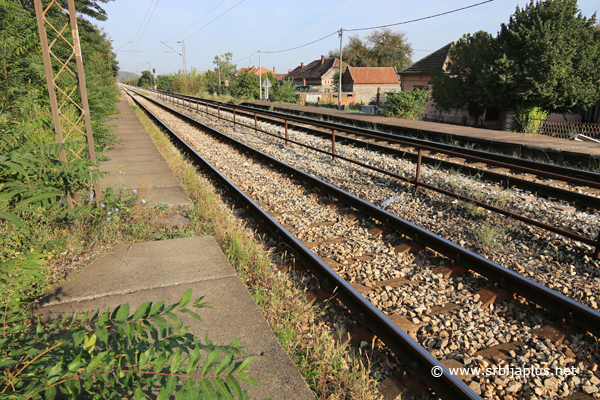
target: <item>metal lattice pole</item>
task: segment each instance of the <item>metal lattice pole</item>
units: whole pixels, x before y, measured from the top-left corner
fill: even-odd
[[[75,9],[73,0],[68,0],[68,12],[57,1],[52,0],[44,9],[40,0],[34,0],[40,37],[47,83],[52,111],[56,140],[60,143],[70,143],[67,147],[70,157],[81,158],[85,145],[81,143],[85,137],[87,144],[89,157],[92,162],[96,161],[87,93]],[[57,8],[69,18],[62,27],[55,27],[46,17],[46,13]],[[72,51],[65,54],[53,51],[53,47],[58,47],[59,43]],[[67,79],[59,79],[62,75],[71,76],[77,79],[75,85],[70,85]],[[68,159],[63,148],[59,158],[66,163]],[[94,189],[97,199],[100,199],[100,190],[96,183]],[[47,27],[54,37],[49,44],[48,40]],[[79,88],[81,104],[73,97],[77,92]],[[74,59],[76,72],[73,67]],[[56,68],[53,68],[53,61]]]

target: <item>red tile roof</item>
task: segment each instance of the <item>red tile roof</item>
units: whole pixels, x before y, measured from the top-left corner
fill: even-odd
[[[434,67],[440,67],[444,68],[447,61],[448,55],[453,43],[449,43],[449,44],[439,49],[418,61],[413,64],[407,68],[399,72],[399,74],[424,74],[429,75]]]
[[[393,67],[348,67],[343,79],[343,83],[348,84],[352,83],[355,84],[401,84]]]
[[[237,76],[243,72],[246,72],[253,73],[258,76],[261,72],[260,73],[260,68],[254,66],[246,68],[242,68],[235,73],[234,76]],[[268,69],[263,67],[262,70],[262,75],[265,75],[272,71]]]

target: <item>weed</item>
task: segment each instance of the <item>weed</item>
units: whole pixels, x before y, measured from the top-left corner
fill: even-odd
[[[475,239],[482,247],[486,251],[492,250],[502,245],[502,241],[501,239],[505,233],[504,229],[501,225],[497,225],[489,222],[486,222],[473,231],[473,235]]]
[[[481,207],[480,207],[473,203],[469,203],[466,205],[466,209],[469,214],[474,217],[478,217],[482,215],[482,212]]]

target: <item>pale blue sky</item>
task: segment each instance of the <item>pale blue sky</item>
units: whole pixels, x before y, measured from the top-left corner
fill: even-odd
[[[258,54],[247,57],[255,51],[275,51],[296,47],[323,37],[341,28],[350,29],[383,25],[421,18],[478,3],[485,0],[423,0],[419,1],[359,0],[330,1],[326,0],[283,0],[277,1],[251,0],[157,0],[130,0],[116,0],[103,6],[108,14],[108,21],[97,23],[111,36],[115,50],[125,45],[117,55],[122,70],[137,72],[148,69],[148,61],[159,75],[182,69],[182,59],[177,53],[163,53],[171,50],[160,42],[163,41],[181,53],[181,45],[175,42],[185,39],[187,69],[194,67],[202,71],[213,68],[214,55],[232,52],[239,68],[259,64]],[[484,30],[496,35],[502,23],[506,23],[516,7],[526,5],[529,1],[495,0],[489,3],[451,14],[391,28],[404,31],[414,48],[413,62],[421,58],[468,33]],[[317,43],[296,50],[273,54],[262,54],[262,66],[271,69],[275,66],[280,74],[298,66],[302,62],[309,63],[339,46],[339,38],[336,34]],[[578,4],[584,15],[589,17],[598,10],[599,0],[580,0]],[[142,25],[145,15],[149,16],[154,11],[150,23]],[[208,23],[224,13],[221,17],[203,28]],[[124,52],[137,49],[140,53]],[[370,31],[361,31],[361,37]],[[204,16],[200,23],[192,25]],[[125,44],[135,39],[132,44]]]

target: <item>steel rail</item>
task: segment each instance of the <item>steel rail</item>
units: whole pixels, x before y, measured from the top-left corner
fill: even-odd
[[[431,165],[439,165],[449,168],[469,172],[480,176],[484,179],[499,182],[503,188],[518,187],[533,192],[540,196],[551,197],[575,203],[581,206],[600,210],[600,197],[586,195],[581,193],[551,186],[544,184],[486,170],[476,168],[466,165],[424,156],[422,160]],[[406,151],[370,142],[366,142],[346,136],[339,136],[344,141],[351,141],[367,148],[371,146],[380,151],[392,154],[396,154],[414,161],[418,155]],[[186,98],[191,105],[190,99],[201,100],[205,103],[208,112],[208,104],[211,104],[211,109],[215,103],[220,110],[220,106],[232,108],[233,107],[214,100],[199,99],[193,96],[172,95],[172,98],[177,100],[182,99],[182,105]],[[430,146],[434,145],[429,141],[429,148],[421,147],[405,143],[401,140],[386,137],[385,141],[391,142],[411,147],[417,147],[438,153],[443,153],[439,149]],[[302,130],[326,137],[332,136],[327,132],[305,127],[296,127]],[[353,132],[352,135],[366,136],[381,141],[380,137],[374,135]],[[260,119],[269,123],[284,123],[276,121],[261,117]],[[476,161],[492,165],[500,166],[489,162],[487,159],[480,159]],[[459,154],[451,154],[458,157],[466,159],[470,157]],[[321,123],[310,120],[304,124],[314,124]],[[515,166],[507,165],[502,166],[514,170]],[[567,181],[570,177],[562,176],[560,180]],[[253,116],[256,120],[256,112],[252,108]],[[286,115],[280,115],[276,118],[286,118]],[[243,108],[245,106],[236,106],[233,110],[239,107]],[[249,116],[242,111],[241,115]],[[545,168],[551,164],[543,164]],[[591,186],[597,184],[593,182]]]
[[[392,177],[407,183],[422,187],[462,201],[468,202],[497,213],[546,230],[580,242],[596,248],[593,258],[599,258],[600,248],[598,239],[592,239],[576,233],[545,223],[536,220],[486,203],[469,197],[465,196],[419,181],[419,174],[412,180],[392,172],[351,159],[337,154],[332,150],[331,152],[324,150],[287,138],[280,137],[280,136],[262,129],[239,122],[233,124],[235,124],[254,129],[263,133],[285,141],[325,154],[335,157],[360,166]],[[389,149],[388,147],[380,146],[381,148]],[[325,134],[327,132],[317,131]],[[600,231],[597,237],[600,238]],[[415,158],[420,157],[415,154]],[[227,122],[232,120],[225,119]],[[420,162],[417,168],[419,170]],[[223,119],[219,115],[219,119]],[[600,197],[598,201],[600,205]],[[350,138],[345,139],[354,140]]]
[[[600,189],[600,174],[588,171],[542,163],[523,159],[455,146],[432,142],[414,138],[407,138],[372,130],[328,122],[271,111],[258,108],[221,102],[215,100],[201,99],[192,95],[173,94],[178,97],[192,99],[214,104],[219,104],[224,107],[245,110],[252,113],[256,112],[276,118],[279,118],[329,129],[334,129],[353,134],[369,137],[378,140],[392,141],[395,143],[413,147],[417,145],[425,150],[446,154],[478,162],[483,162],[487,164],[548,178]],[[578,178],[572,175],[584,175],[590,179],[584,179]],[[549,172],[552,170],[557,172]]]
[[[476,272],[515,293],[589,331],[595,335],[600,337],[600,312],[592,309],[536,282],[522,276],[517,273],[462,247],[351,194],[346,192],[339,188],[291,166],[201,123],[186,115],[144,96],[147,100],[184,120],[189,123],[214,134],[247,152],[251,153],[266,160],[271,164],[302,180],[335,198],[339,199],[364,214],[381,222],[387,226]]]
[[[536,161],[494,153],[482,150],[468,149],[463,147],[436,142],[429,140],[403,136],[370,129],[350,126],[347,125],[321,121],[319,122],[341,127],[340,130],[353,129],[361,135],[373,135],[377,136],[379,140],[396,139],[401,136],[403,140],[414,144],[434,146],[440,153],[439,149],[463,153],[465,155],[482,156],[488,160],[500,161],[508,164],[514,170],[520,166],[534,169],[539,168],[544,169],[537,169],[540,173],[549,172],[559,174],[564,178],[569,177],[577,178],[577,176],[583,176],[590,183],[600,182],[600,173],[552,164],[548,164]],[[239,107],[246,107],[248,111],[260,110],[266,113],[271,113],[277,115],[281,118],[286,115],[291,115],[282,112],[272,111],[257,107],[239,105]],[[313,118],[305,117],[297,117],[311,121],[315,121]],[[218,102],[215,100],[205,100],[212,102]]]
[[[369,329],[405,363],[411,372],[416,373],[425,382],[441,397],[445,399],[481,399],[467,385],[458,378],[454,376],[434,357],[397,326],[384,314],[367,300],[282,226],[193,149],[157,117],[132,96],[137,105],[163,130],[167,132],[174,143],[181,150],[196,164],[207,170],[227,186],[229,193],[240,203],[246,205],[248,211],[277,239],[283,241],[294,250],[309,270],[327,287],[335,291],[342,302],[355,313],[364,317],[368,324]],[[190,118],[195,126],[212,134],[223,134]],[[439,368],[438,371],[443,371],[442,376],[436,378],[431,375],[432,368]],[[171,112],[175,111],[167,108]]]

